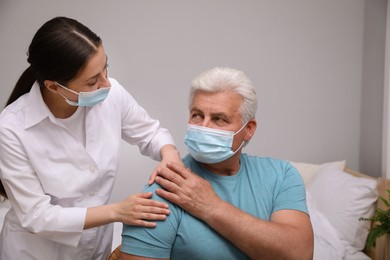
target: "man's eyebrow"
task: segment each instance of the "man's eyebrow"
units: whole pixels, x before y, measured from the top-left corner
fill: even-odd
[[[224,113],[220,112],[216,112],[218,113],[210,113],[211,116],[214,117],[228,118],[228,115]]]
[[[193,107],[189,110],[192,112],[201,112],[202,114],[202,110],[196,107]]]
[[[221,117],[228,118],[228,115],[226,113],[220,112],[212,112],[209,114],[213,117]],[[203,112],[200,108],[194,107],[192,107],[190,111],[192,112],[196,112],[203,113]]]

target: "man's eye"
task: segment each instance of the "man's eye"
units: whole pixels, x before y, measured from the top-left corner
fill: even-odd
[[[216,125],[220,126],[224,126],[226,125],[228,121],[224,118],[218,117],[214,118],[213,117],[213,121]]]
[[[191,117],[192,121],[197,122],[201,121],[203,118],[200,114],[192,114]]]

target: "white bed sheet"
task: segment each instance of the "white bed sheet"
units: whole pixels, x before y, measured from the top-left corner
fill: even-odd
[[[307,191],[306,196],[308,209],[310,216],[314,233],[314,260],[330,260],[328,259],[337,260],[342,260],[345,255],[345,251],[344,247],[342,243],[338,237],[335,229],[325,216],[319,211],[315,207],[310,195]]]
[[[326,216],[317,210],[311,198],[309,193],[307,191],[307,204],[313,228],[314,234],[314,255],[313,260],[370,260],[371,258],[366,255],[362,252],[356,252],[352,254],[347,250],[337,234],[337,232],[333,225],[330,223]]]

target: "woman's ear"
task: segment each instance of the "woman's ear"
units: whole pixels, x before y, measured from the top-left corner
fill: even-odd
[[[44,83],[45,87],[50,91],[54,93],[57,93],[58,91],[59,86],[58,86],[57,82],[50,80],[45,80]]]
[[[253,136],[257,127],[257,123],[255,119],[253,119],[249,121],[248,122],[246,126],[246,134],[244,140],[245,138],[245,141],[249,142],[250,140]]]

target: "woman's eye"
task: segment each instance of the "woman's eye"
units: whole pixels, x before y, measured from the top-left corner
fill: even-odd
[[[88,86],[94,86],[97,82],[98,81],[95,81],[87,83]]]

